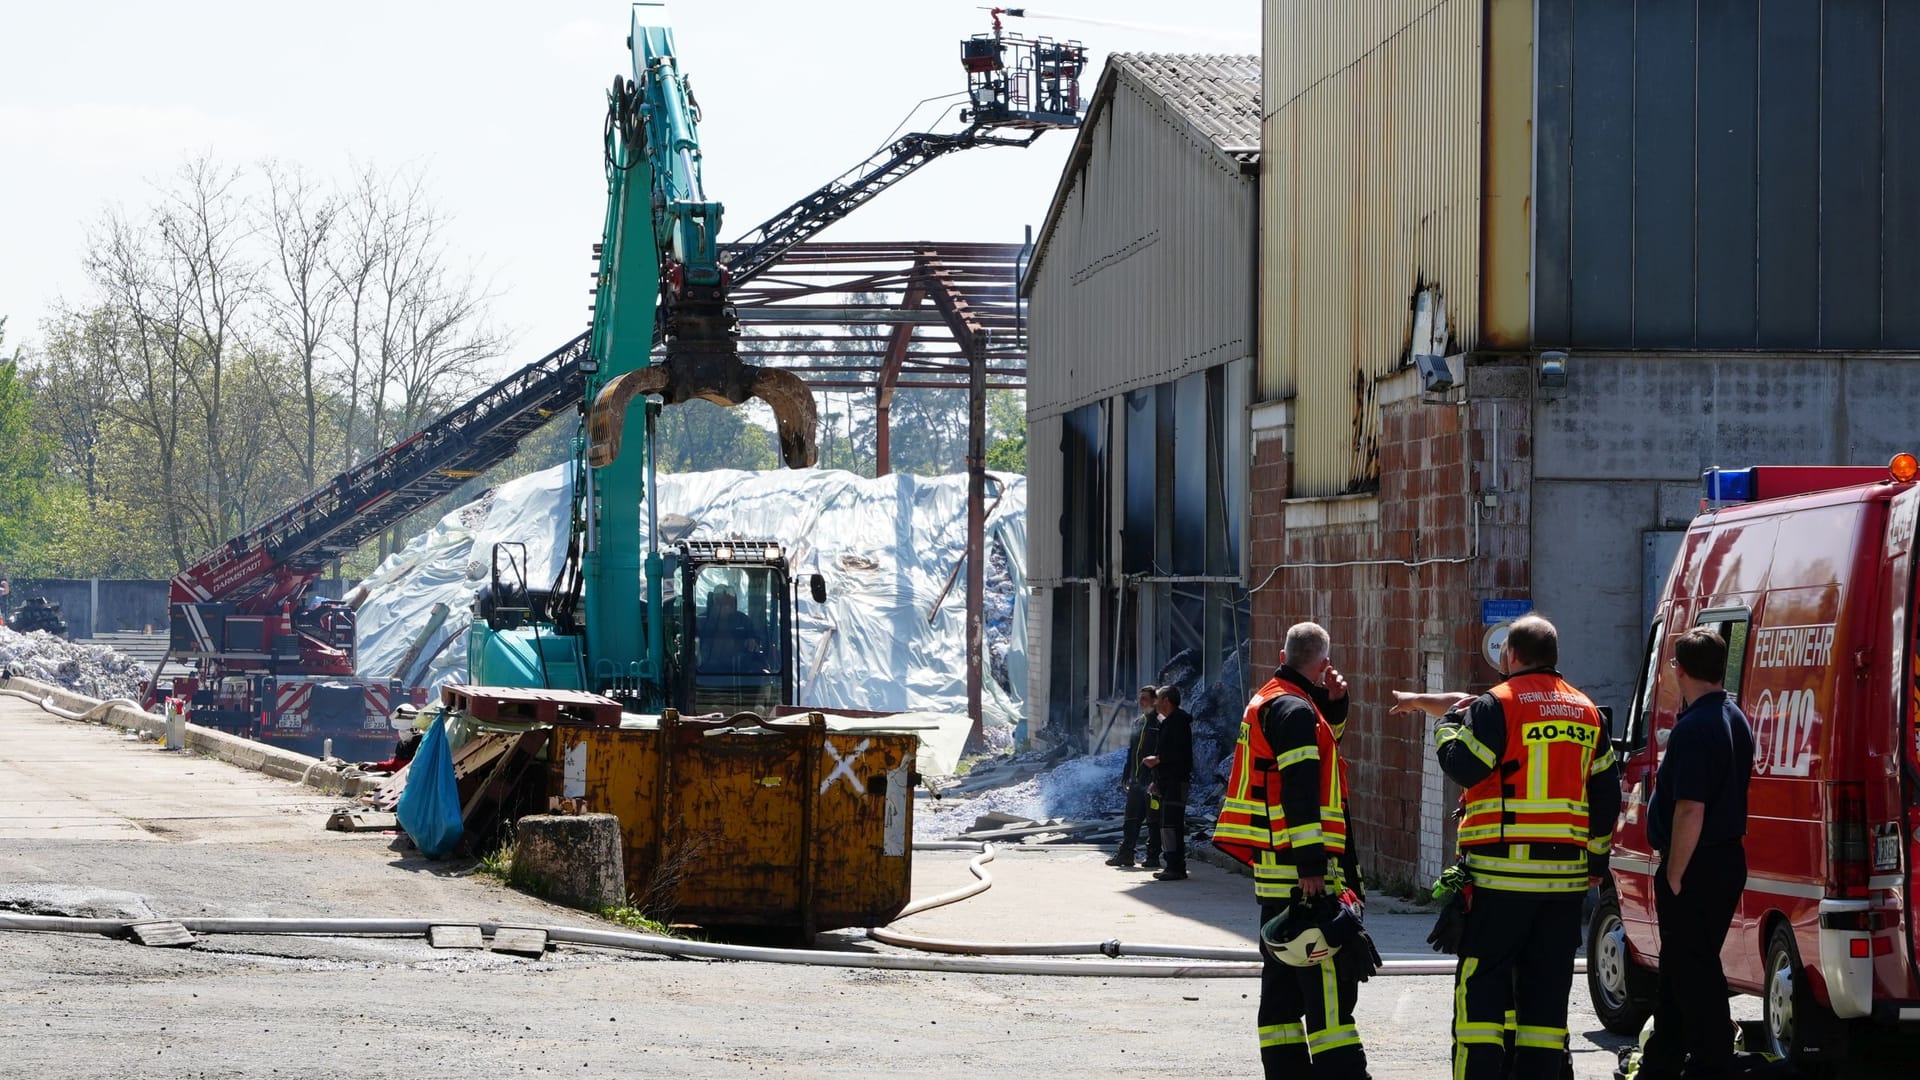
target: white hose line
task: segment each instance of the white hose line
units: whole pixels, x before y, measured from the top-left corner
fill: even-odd
[[[950,957],[801,950],[691,941],[633,932],[558,926],[530,928],[544,930],[550,942],[618,949],[668,957],[792,964],[826,967],[1008,975],[1180,978],[1249,978],[1259,976],[1259,964],[1193,964]],[[401,918],[189,918],[173,920],[193,933],[262,936],[316,935],[342,937],[423,937],[433,925],[478,925],[483,933],[496,932],[502,924]],[[93,919],[7,914],[0,914],[0,930],[126,935],[134,923],[156,920]]]
[[[1001,975],[1163,978],[1257,978],[1263,966],[1256,962],[1203,962],[1182,964],[1118,960],[1055,960],[997,957],[928,956],[802,950],[692,941],[633,932],[560,926],[528,928],[544,930],[550,942],[616,949],[666,957],[788,964],[823,967]],[[174,921],[193,933],[212,935],[371,937],[423,937],[434,925],[475,925],[488,935],[508,924],[398,918],[183,918]],[[135,923],[161,920],[100,919],[0,914],[0,931],[81,933],[124,937]],[[1449,959],[1388,962],[1376,975],[1452,976],[1456,964]]]
[[[957,889],[908,904],[894,917],[895,921],[926,911],[952,904],[979,894],[991,888],[993,880],[984,867],[995,859],[995,850],[990,843],[979,841],[929,841],[913,843],[914,851],[963,850],[979,853],[968,864],[968,870],[976,880]]]
[[[1258,950],[1245,947],[1215,947],[1152,943],[1126,944],[1117,939],[1102,941],[1018,943],[1002,942],[978,942],[923,937],[888,928],[874,927],[865,930],[869,939],[896,947],[936,953],[987,956],[1102,956],[1113,959],[1125,956],[1150,957],[1260,965]],[[981,853],[967,867],[977,880],[967,886],[908,905],[895,917],[895,921],[974,896],[991,888],[993,881],[983,866],[994,859],[994,846],[984,841],[915,842],[914,850],[963,850]],[[1385,960],[1377,975],[1453,975],[1458,961],[1446,956]],[[1586,974],[1585,958],[1574,959],[1574,975]]]
[[[124,706],[143,713],[147,711],[140,704],[124,697],[102,701],[84,712],[72,712],[54,704],[51,695],[37,695],[17,689],[0,687],[0,693],[31,702],[47,712],[65,719],[91,722],[96,720],[108,710],[116,706]]]

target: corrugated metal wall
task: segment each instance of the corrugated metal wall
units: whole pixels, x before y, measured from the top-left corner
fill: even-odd
[[[1028,408],[1030,420],[1062,413],[1082,404],[1253,354],[1251,277],[1255,269],[1254,180],[1157,110],[1139,89],[1124,78],[1116,80],[1115,98],[1093,131],[1091,154],[1072,182],[1062,214],[1030,276],[1030,345]]]
[[[1920,40],[1920,5],[1907,0],[1539,0],[1535,340],[1549,346],[1656,348],[1868,349],[1920,347],[1920,165],[1920,69],[1909,61]]]
[[[1267,101],[1262,172],[1261,336],[1259,390],[1262,400],[1297,396],[1293,490],[1298,495],[1329,495],[1372,488],[1377,482],[1379,418],[1372,391],[1374,381],[1401,366],[1410,329],[1410,298],[1423,285],[1442,289],[1457,350],[1472,347],[1478,330],[1482,0],[1372,0],[1359,4],[1332,4],[1314,0],[1265,0],[1264,86]]]

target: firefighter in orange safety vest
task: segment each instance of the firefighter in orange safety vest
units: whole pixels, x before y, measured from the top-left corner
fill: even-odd
[[[1454,1003],[1453,1080],[1559,1080],[1566,1065],[1568,1005],[1585,895],[1591,883],[1604,876],[1620,797],[1609,733],[1592,701],[1558,674],[1557,630],[1546,619],[1531,614],[1513,622],[1499,656],[1504,680],[1482,695],[1396,693],[1395,713],[1420,710],[1441,716],[1435,734],[1437,761],[1445,774],[1466,789],[1457,835],[1461,861],[1472,877],[1472,891],[1460,943]],[[1513,1015],[1511,1062],[1506,1061],[1509,1009]]]
[[[1331,666],[1329,636],[1319,625],[1306,621],[1288,629],[1284,663],[1246,706],[1222,807],[1213,835],[1213,846],[1252,867],[1262,926],[1302,901],[1363,889],[1346,817],[1346,769],[1338,750],[1349,707],[1345,679]],[[1261,1061],[1266,1078],[1303,1077],[1363,1080],[1368,1076],[1365,1052],[1353,1017],[1361,974],[1354,969],[1361,950],[1350,949],[1328,961],[1296,968],[1265,954],[1257,1019]]]

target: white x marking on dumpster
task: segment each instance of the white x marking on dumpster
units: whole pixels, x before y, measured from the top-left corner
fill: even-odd
[[[862,754],[870,748],[872,740],[864,739],[855,745],[849,755],[843,757],[839,750],[830,742],[824,744],[824,751],[836,764],[820,785],[820,793],[825,794],[838,778],[844,777],[857,794],[865,794],[865,788],[863,783],[854,772],[854,766]]]

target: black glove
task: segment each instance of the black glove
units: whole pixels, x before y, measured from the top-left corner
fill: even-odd
[[[1459,955],[1466,927],[1466,902],[1463,893],[1456,892],[1450,898],[1437,917],[1433,928],[1427,937],[1427,941],[1434,951],[1454,955]]]
[[[1369,934],[1362,931],[1332,959],[1342,982],[1367,982],[1381,967],[1383,960]]]

